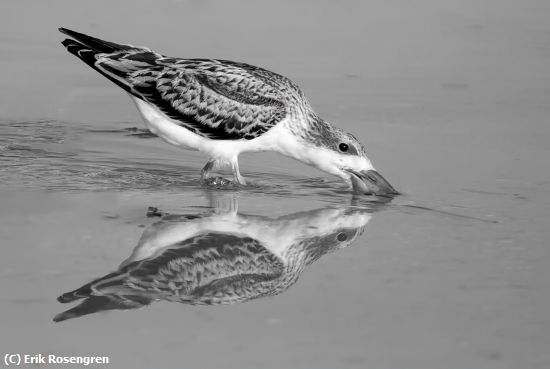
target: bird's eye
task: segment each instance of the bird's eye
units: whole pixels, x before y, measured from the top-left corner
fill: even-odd
[[[341,242],[346,241],[347,237],[348,236],[344,233],[339,233],[337,236],[337,240]]]
[[[346,143],[340,143],[338,149],[342,152],[344,152],[348,151],[349,147]]]

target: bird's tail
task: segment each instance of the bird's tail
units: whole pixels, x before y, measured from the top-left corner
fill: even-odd
[[[140,47],[124,44],[119,44],[103,40],[70,30],[61,27],[59,31],[71,37],[62,41],[63,46],[71,53],[83,61],[92,68],[131,94],[141,98],[141,95],[133,89],[132,83],[129,79],[131,73],[141,69],[155,67],[157,61],[162,55],[153,52],[149,49],[145,47]]]
[[[101,296],[88,296],[85,300],[75,307],[56,315],[53,319],[56,322],[60,322],[69,319],[108,310],[121,310],[136,309],[148,305],[152,302],[152,299],[145,296],[137,295],[103,295]]]
[[[86,46],[90,51],[94,51],[97,53],[113,53],[117,51],[134,49],[135,47],[131,45],[119,44],[99,39],[88,35],[64,28],[59,28],[60,32],[69,36],[75,40],[67,39],[63,43],[66,47],[65,42],[68,41],[76,42],[74,40],[80,41],[80,45]]]
[[[55,316],[53,320],[57,322],[73,318],[106,310],[120,310],[135,309],[150,304],[153,298],[142,295],[137,291],[125,286],[124,281],[127,276],[125,272],[114,272],[94,280],[72,291],[63,294],[56,299],[62,303],[69,303],[80,299],[84,299],[79,305]]]
[[[118,51],[129,50],[133,48],[131,45],[122,45],[98,39],[87,35],[63,28],[58,29],[63,33],[75,38],[76,39],[70,39],[68,38],[62,41],[62,45],[71,53],[83,61],[92,68],[131,94],[131,86],[122,78],[116,78],[112,73],[108,73],[105,69],[99,66],[97,62],[97,58],[98,54],[112,53]]]
[[[79,299],[90,297],[94,292],[103,287],[107,285],[113,285],[122,283],[120,282],[122,275],[118,272],[113,272],[102,277],[94,280],[72,291],[63,294],[56,299],[62,303],[67,303],[72,302]]]

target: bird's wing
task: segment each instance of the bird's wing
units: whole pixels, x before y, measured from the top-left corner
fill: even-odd
[[[179,242],[158,255],[128,264],[117,271],[96,279],[73,291],[68,292],[58,297],[58,301],[65,303],[93,296],[109,295],[130,298],[134,301],[139,298],[151,300],[160,298],[196,304],[222,304],[247,300],[278,292],[278,280],[284,273],[285,267],[282,260],[267,250],[258,240],[243,235],[206,232]]]
[[[266,82],[237,65],[215,60],[191,60],[167,58],[157,58],[152,66],[144,66],[154,61],[155,55],[149,52],[127,52],[123,62],[107,59],[98,61],[99,66],[109,69],[111,73],[119,73],[129,84],[134,94],[161,110],[164,114],[181,125],[197,134],[214,139],[253,139],[263,134],[283,119],[287,114],[285,104],[280,92]],[[128,65],[139,70],[128,73],[117,68]]]
[[[214,139],[253,139],[266,132],[288,115],[288,98],[302,93],[297,86],[284,77],[264,69],[245,64],[222,60],[206,59],[182,59],[165,57],[146,48],[108,42],[66,29],[61,30],[77,40],[67,39],[62,43],[69,51],[131,94],[155,106],[168,117],[184,127],[202,136]]]
[[[284,268],[283,262],[268,251],[259,241],[245,236],[219,233],[205,233],[181,242],[155,257],[129,265],[125,268],[128,276],[125,281],[125,285],[136,290],[159,292],[167,298],[171,296],[178,300],[186,301],[190,303],[213,304],[227,303],[246,300],[268,294],[276,287],[277,279],[282,275]]]

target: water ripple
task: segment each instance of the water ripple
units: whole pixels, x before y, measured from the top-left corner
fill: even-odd
[[[136,139],[153,137],[146,132],[133,127],[121,129],[92,129],[78,125],[52,120],[26,121],[14,120],[0,123],[0,169],[1,185],[8,187],[70,191],[115,191],[132,189],[147,190],[179,191],[187,189],[196,189],[202,187],[199,180],[200,168],[158,162],[158,158],[142,160],[140,152],[135,153],[140,160],[130,159],[123,157],[115,157],[118,141],[113,144],[115,154],[105,152],[102,147],[93,147],[81,143],[82,139],[91,135],[99,135],[99,142],[118,137]],[[248,172],[247,177],[250,184],[244,187],[232,185],[215,190],[242,191],[288,197],[309,195],[326,197],[333,200],[349,195],[345,185],[336,179],[328,179],[320,177],[306,178],[291,175],[254,172]]]

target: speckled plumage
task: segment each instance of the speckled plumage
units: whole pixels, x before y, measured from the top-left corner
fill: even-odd
[[[286,77],[252,65],[224,60],[210,59],[186,59],[163,56],[147,48],[124,45],[102,52],[73,40],[65,40],[64,44],[69,50],[134,96],[158,107],[161,111],[184,127],[195,133],[208,138],[222,140],[253,139],[266,132],[287,116],[311,109],[299,87]]]
[[[138,292],[157,294],[163,299],[194,304],[219,304],[237,302],[248,299],[252,296],[260,297],[270,292],[272,284],[284,274],[284,263],[270,252],[257,240],[247,237],[220,233],[206,232],[180,242],[164,251],[161,255],[125,266],[121,272],[128,273],[123,285]]]
[[[344,207],[340,209],[322,209],[294,214],[274,219],[230,213],[213,213],[200,217],[172,216],[153,225],[145,231],[133,253],[117,270],[59,297],[59,302],[70,302],[80,299],[85,299],[80,305],[58,316],[55,320],[61,320],[106,309],[132,309],[147,305],[156,299],[195,305],[214,305],[236,303],[279,294],[295,283],[305,267],[325,254],[349,245],[359,234],[370,218],[369,210]]]
[[[246,183],[239,171],[238,156],[244,152],[275,151],[337,176],[365,193],[397,193],[382,176],[377,183],[361,183],[369,180],[365,172],[375,170],[363,147],[354,136],[330,124],[317,115],[298,86],[288,78],[268,70],[243,63],[214,59],[191,59],[166,57],[147,48],[109,42],[63,28],[59,30],[74,39],[65,39],[62,43],[70,52],[130,94],[149,130],[168,143],[184,148],[201,151],[210,157],[202,171],[201,180],[209,179],[211,171],[221,166],[231,166],[234,181],[240,184]]]

